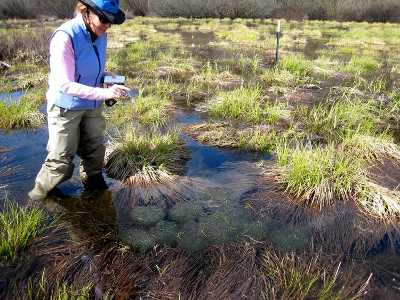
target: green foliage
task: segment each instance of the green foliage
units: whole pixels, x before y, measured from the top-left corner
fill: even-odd
[[[168,176],[166,168],[171,156],[172,150],[177,147],[179,134],[177,130],[171,129],[164,133],[156,130],[143,134],[139,134],[133,127],[129,126],[124,128],[123,133],[119,138],[119,141],[114,140],[109,147],[111,152],[108,156],[108,161],[106,166],[108,174],[112,177],[124,180],[129,178],[133,182],[149,182],[162,180],[159,177]]]
[[[113,124],[117,128],[123,127],[127,124],[132,124],[136,120],[142,124],[149,125],[162,125],[166,123],[168,119],[168,115],[166,111],[167,105],[169,104],[168,100],[164,97],[155,95],[150,95],[144,98],[142,91],[140,91],[138,98],[133,100],[131,103],[127,103],[119,105],[115,105],[111,110],[107,111],[106,116],[109,122]]]
[[[359,176],[362,164],[362,160],[356,156],[352,156],[347,153],[339,153],[333,143],[326,146],[298,146],[292,147],[285,143],[278,145],[276,149],[277,157],[277,163],[281,170],[278,180],[286,186],[286,191],[294,196],[301,201],[309,204],[314,207],[323,207],[332,205],[335,199],[341,199],[345,201],[351,198],[354,189],[356,185],[360,184]]]
[[[46,229],[46,225],[43,224],[46,220],[46,215],[44,211],[35,206],[29,207],[30,206],[23,207],[12,201],[7,198],[6,197],[4,206],[0,212],[0,259],[1,259],[0,263],[5,260],[14,260],[19,254],[23,250],[37,237]]]
[[[256,123],[261,121],[262,116],[261,97],[261,91],[259,87],[249,85],[247,86],[242,86],[232,91],[219,91],[216,95],[216,101],[210,102],[208,105],[212,115],[218,117],[242,120]]]
[[[34,278],[30,277],[28,280],[27,293],[24,297],[24,299],[31,300],[49,299],[50,300],[85,300],[90,298],[91,292],[94,287],[94,283],[90,282],[79,288],[69,284],[65,283],[58,282],[57,284],[56,291],[51,291],[48,283],[49,279],[46,276],[46,270],[43,270],[42,274],[40,278]],[[109,300],[114,299],[112,293],[108,292],[104,296],[104,300]]]
[[[10,103],[6,103],[5,101],[0,101],[0,128],[7,130],[13,129],[36,128],[42,124],[45,120],[45,115],[37,111],[38,105],[27,101],[18,102],[14,100],[10,99]]]
[[[348,136],[360,133],[361,134],[374,135],[374,133],[379,131],[378,121],[376,112],[378,109],[373,100],[367,101],[351,93],[344,92],[340,98],[332,103],[330,102],[322,102],[308,112],[306,123],[310,131],[320,135],[326,136],[331,139],[344,138]]]

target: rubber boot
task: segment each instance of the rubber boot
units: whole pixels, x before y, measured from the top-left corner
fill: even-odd
[[[82,179],[83,186],[84,184],[85,191],[89,191],[100,190],[108,189],[108,187],[105,181],[102,173],[100,173],[95,175],[87,177],[88,178]]]

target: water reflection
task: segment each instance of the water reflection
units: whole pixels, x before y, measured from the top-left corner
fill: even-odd
[[[6,195],[11,199],[15,199],[21,204],[25,204],[27,200],[26,194],[34,185],[34,180],[39,169],[46,155],[46,146],[48,135],[46,126],[42,129],[35,132],[28,130],[9,132],[0,135],[0,146],[7,146],[7,151],[3,152],[0,151],[0,180],[2,188],[0,188],[0,206],[4,200]]]
[[[11,93],[4,93],[0,94],[0,100],[4,102],[8,105],[10,105],[14,103],[18,103],[18,99],[22,97],[25,94],[22,92],[13,92]]]
[[[60,190],[56,189],[51,196],[41,202],[52,214],[60,216],[60,220],[68,229],[72,240],[77,241],[85,241],[88,239],[93,239],[97,240],[110,235],[116,236],[117,232],[117,215],[115,207],[112,200],[112,192],[108,189],[94,190],[86,190],[81,194],[80,198],[73,197],[63,194]]]

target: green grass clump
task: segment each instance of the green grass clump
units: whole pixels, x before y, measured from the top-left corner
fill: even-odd
[[[242,132],[239,134],[238,147],[240,149],[246,150],[250,150],[256,152],[260,154],[270,154],[275,148],[276,143],[278,138],[276,132],[274,131],[263,132],[258,130],[251,132]]]
[[[0,129],[7,129],[5,130],[14,129],[20,129],[29,128],[33,129],[39,127],[45,120],[45,115],[39,112],[36,104],[31,103],[24,101],[19,102],[13,101],[9,104],[5,103],[4,101],[0,101]]]
[[[32,240],[39,236],[47,228],[44,224],[46,217],[44,211],[35,206],[31,207],[22,207],[6,198],[4,206],[0,212],[0,234],[1,232],[0,241],[0,263],[4,260],[14,260],[22,250],[26,248]]]
[[[318,105],[310,110],[306,119],[306,124],[310,131],[333,140],[343,138],[347,136],[357,134],[355,133],[370,135],[374,135],[375,131],[380,130],[376,118],[376,114],[377,108],[374,101],[366,101],[360,97],[352,95],[352,93],[344,92],[339,100],[332,102],[322,102]]]
[[[210,111],[210,114],[214,117],[225,118],[233,120],[242,121],[254,124],[262,123],[273,124],[278,121],[283,108],[281,103],[270,103],[264,100],[261,87],[257,85],[247,85],[245,86],[241,86],[231,91],[219,91],[215,96],[215,100],[208,101],[207,106]]]
[[[89,299],[94,287],[94,283],[90,282],[81,287],[77,287],[69,284],[65,282],[57,282],[57,285],[54,291],[51,288],[48,282],[49,280],[46,276],[45,269],[40,278],[28,278],[27,291],[23,299],[32,300],[42,299],[57,300],[67,299],[70,300],[82,300]],[[104,298],[105,299],[113,299],[113,295],[109,292],[106,292]]]
[[[148,183],[161,181],[171,179],[166,167],[170,159],[172,151],[177,147],[179,135],[178,130],[171,129],[164,133],[155,130],[146,133],[142,135],[136,132],[134,128],[128,126],[122,131],[123,135],[120,136],[119,141],[113,139],[110,144],[106,167],[109,176],[132,183]]]
[[[249,86],[242,86],[232,91],[219,91],[216,96],[216,101],[209,102],[208,105],[212,116],[247,121],[256,123],[261,121],[263,114],[261,104],[261,89],[256,86]]]
[[[371,276],[364,282],[357,278],[350,278],[345,282],[339,282],[338,278],[340,272],[341,262],[334,261],[330,258],[324,257],[319,252],[311,258],[306,254],[298,255],[293,252],[283,256],[271,251],[265,251],[262,255],[261,264],[264,270],[262,277],[265,283],[265,287],[263,293],[263,299],[355,299],[359,299],[366,290],[370,280]]]
[[[300,201],[313,207],[317,207],[322,208],[328,206],[333,205],[335,199],[340,199],[345,201],[351,199],[352,193],[355,187],[359,184],[362,161],[359,158],[350,156],[349,153],[339,153],[333,143],[326,146],[302,146],[292,147],[284,143],[277,146],[276,152],[277,156],[278,171],[277,180],[286,187],[286,192],[292,195]]]
[[[278,66],[280,70],[287,71],[290,75],[292,83],[296,84],[305,82],[309,81],[308,72],[312,67],[313,63],[309,60],[304,57],[304,55],[291,55],[282,58]]]
[[[143,95],[143,91],[141,90],[137,99],[133,99],[131,103],[116,105],[111,109],[106,112],[106,119],[117,128],[123,127],[136,120],[140,123],[146,125],[162,125],[166,123],[168,119],[167,109],[169,102],[166,97],[155,95],[150,95],[146,97]]]

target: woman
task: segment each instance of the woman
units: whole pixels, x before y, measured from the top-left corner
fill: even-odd
[[[87,188],[99,186],[104,188],[105,184],[102,174],[102,170],[105,152],[104,139],[105,119],[102,113],[103,109],[103,100],[121,97],[124,91],[130,91],[127,87],[120,85],[114,85],[109,88],[102,88],[102,80],[106,75],[116,77],[115,73],[105,71],[107,36],[106,31],[114,24],[122,24],[125,20],[125,15],[119,8],[119,0],[81,0],[77,4],[73,19],[60,26],[53,34],[50,44],[50,65],[49,88],[46,94],[47,103],[49,139],[47,146],[48,155],[35,180],[35,188],[28,194],[32,200],[43,200],[56,186],[72,177],[74,166],[72,162],[77,153],[81,159],[80,168],[82,181]]]

